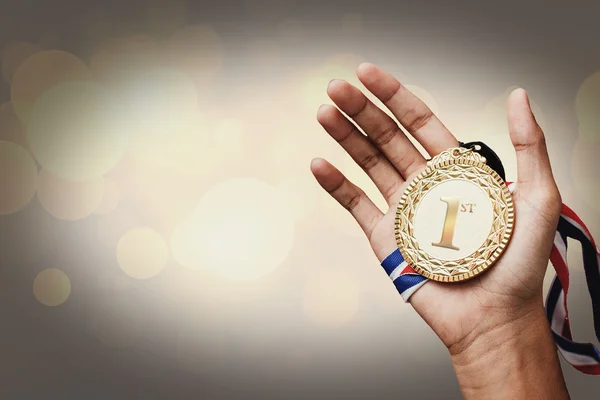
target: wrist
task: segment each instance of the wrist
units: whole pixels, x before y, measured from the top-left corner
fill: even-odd
[[[542,306],[533,306],[522,310],[517,317],[499,322],[491,322],[485,327],[480,327],[460,341],[450,346],[449,350],[461,389],[466,398],[524,398],[567,399],[568,395],[561,372],[556,349]]]

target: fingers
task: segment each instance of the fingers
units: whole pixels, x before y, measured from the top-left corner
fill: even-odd
[[[425,159],[414,146],[402,131],[394,120],[370,101],[361,91],[347,82],[339,80],[332,80],[329,85],[327,91],[329,96],[338,107],[358,124],[384,154],[404,178],[408,179],[411,175],[426,163]]]
[[[388,203],[393,202],[393,196],[397,191],[403,180],[399,173],[370,140],[359,131],[339,110],[332,106],[324,105],[318,109],[317,119],[324,128],[348,153],[361,168],[365,171],[375,184]]]
[[[523,89],[517,89],[511,93],[508,102],[508,121],[510,137],[517,154],[517,169],[519,186],[523,187],[528,185],[533,186],[550,183],[554,184],[550,163],[543,132],[537,123],[531,109],[528,97],[526,93]]]
[[[344,177],[344,175],[329,163],[322,159],[314,159],[311,164],[311,171],[321,186],[345,208],[349,211],[369,238],[370,238],[374,228],[384,215],[373,203],[363,191]]]
[[[458,147],[458,141],[432,112],[427,105],[402,85],[392,76],[373,64],[363,63],[357,68],[357,76],[367,89],[386,105],[402,125],[425,149],[432,157],[451,147]]]

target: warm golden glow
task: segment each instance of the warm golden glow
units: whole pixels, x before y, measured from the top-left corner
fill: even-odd
[[[313,176],[306,174],[298,174],[289,179],[282,180],[277,183],[276,187],[284,197],[286,202],[292,209],[296,220],[301,221],[308,219],[313,213],[316,208],[321,189]]]
[[[71,291],[71,283],[67,275],[62,271],[58,269],[46,269],[38,274],[35,279],[33,285],[33,294],[39,302],[46,306],[53,307],[63,304],[69,298]]]
[[[39,97],[31,110],[27,126],[28,138],[33,154],[41,165],[58,177],[73,180],[86,180],[99,178],[113,168],[122,157],[129,141],[131,115],[127,111],[111,94],[99,85],[88,82],[69,82],[55,86]]]
[[[0,141],[0,215],[11,214],[20,210],[26,206],[35,194],[37,188],[38,178],[38,171],[35,162],[31,156],[27,151],[17,144],[5,141]]]
[[[198,94],[193,81],[184,73],[176,69],[153,69],[146,71],[138,71],[135,77],[121,88],[123,98],[131,113],[131,117],[135,122],[135,131],[142,135],[160,134],[165,135],[173,135],[187,129],[199,112]]]
[[[138,135],[135,139],[132,146],[132,154],[139,166],[148,169],[160,169],[171,174],[180,174],[188,176],[218,176],[219,171],[225,164],[236,162],[243,158],[244,144],[244,129],[240,122],[231,118],[223,119],[215,119],[197,113],[190,115],[185,124],[181,123],[179,129],[163,136],[157,135],[152,136]]]
[[[148,0],[112,7],[108,1],[77,14],[48,5],[48,16],[34,15],[44,9],[30,6],[29,22],[17,30],[18,18],[0,29],[9,35],[0,44],[0,89],[4,94],[0,108],[0,217],[3,236],[0,264],[10,266],[8,279],[0,279],[16,315],[28,315],[27,298],[35,308],[29,322],[40,325],[33,351],[20,351],[20,365],[32,364],[27,355],[58,355],[44,347],[43,339],[67,332],[85,357],[104,349],[103,361],[116,357],[125,364],[116,373],[141,366],[133,359],[141,354],[161,382],[173,373],[174,362],[216,388],[225,374],[250,391],[253,381],[291,382],[300,376],[297,397],[311,397],[311,379],[325,383],[320,394],[359,373],[364,384],[371,368],[380,385],[394,380],[370,367],[403,373],[396,361],[415,358],[415,338],[423,343],[436,339],[410,305],[403,302],[354,218],[322,189],[309,170],[312,158],[326,158],[365,192],[384,213],[389,206],[372,181],[315,119],[319,105],[332,103],[326,89],[332,79],[348,80],[389,115],[393,114],[360,83],[355,71],[361,62],[374,62],[390,73],[431,108],[461,142],[481,140],[500,155],[509,181],[517,180],[515,151],[508,132],[507,103],[512,83],[526,83],[536,117],[545,130],[553,168],[564,202],[580,215],[597,239],[600,234],[598,199],[600,76],[591,53],[568,69],[568,56],[541,75],[533,72],[546,61],[538,52],[512,52],[500,42],[482,50],[482,38],[448,26],[423,23],[404,3],[399,18],[382,7],[380,17],[370,10],[324,4],[313,15],[301,0],[242,0],[242,4],[203,4],[186,0]],[[491,208],[464,180],[456,193],[430,192],[413,222],[420,246],[438,257],[451,260],[478,247],[489,229],[486,218]],[[561,47],[568,39],[556,42],[556,54],[577,55]],[[444,202],[446,197],[460,197],[459,209]],[[221,6],[230,7],[233,19],[221,18]],[[569,255],[580,259],[582,251],[573,245]],[[38,304],[56,305],[66,301],[65,306],[52,310]],[[270,397],[267,384],[257,397]]]
[[[256,279],[268,274],[277,268],[287,256],[291,248],[294,236],[294,222],[291,210],[281,194],[273,187],[256,179],[233,179],[217,185],[208,191],[198,205],[192,218],[192,227],[187,242],[196,265],[230,279],[239,280]]]
[[[120,240],[117,247],[117,259],[119,264],[125,273],[133,278],[140,279],[149,279],[159,274],[167,263],[169,256],[169,249],[165,241],[161,235],[152,229],[146,228],[135,228],[127,232]]]

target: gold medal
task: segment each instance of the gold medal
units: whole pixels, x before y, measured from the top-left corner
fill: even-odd
[[[463,148],[452,148],[436,156],[427,163],[426,169],[417,176],[406,189],[397,208],[395,224],[395,233],[398,247],[407,263],[420,274],[430,279],[445,282],[459,282],[475,277],[490,267],[500,256],[511,238],[514,222],[514,209],[511,194],[501,177],[486,164],[486,159],[475,151]]]

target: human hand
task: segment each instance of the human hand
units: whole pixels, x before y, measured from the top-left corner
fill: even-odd
[[[489,362],[498,361],[498,350],[508,357],[507,374],[518,360],[510,359],[509,355],[538,358],[556,382],[552,395],[566,393],[550,332],[543,311],[542,286],[562,203],[552,173],[542,130],[535,121],[525,90],[517,89],[511,95],[508,102],[509,133],[517,155],[518,179],[513,195],[516,221],[512,239],[500,259],[486,272],[466,282],[450,284],[430,281],[413,294],[410,303],[449,349],[464,394],[479,397],[485,392],[470,390],[470,376],[483,366],[482,357],[491,357]],[[351,183],[334,167],[323,159],[314,159],[310,169],[322,187],[352,214],[365,233],[376,256],[381,261],[397,247],[394,232],[396,207],[406,187],[425,167],[426,160],[394,120],[370,101],[361,91],[344,81],[333,80],[327,90],[331,100],[365,132],[366,137],[336,107],[324,105],[319,109],[317,119],[325,129],[367,173],[387,201],[389,210],[379,210],[360,188]],[[357,70],[357,76],[367,89],[391,111],[401,125],[432,157],[449,148],[459,146],[458,141],[426,105],[390,75],[372,64],[361,64]],[[479,386],[491,387],[496,375],[483,376]],[[530,354],[522,347],[538,350]],[[538,362],[525,360],[531,367]],[[521,380],[527,375],[520,371]]]

